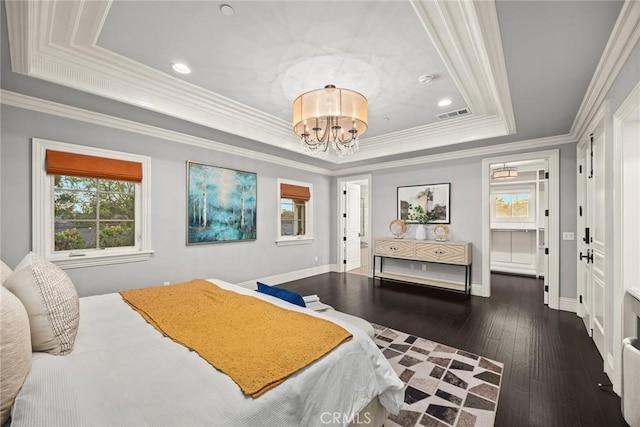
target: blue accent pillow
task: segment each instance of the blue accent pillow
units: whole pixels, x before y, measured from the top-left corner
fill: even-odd
[[[259,292],[279,298],[283,300],[302,307],[306,307],[303,297],[299,294],[285,289],[273,287],[264,284],[260,282],[257,282],[257,291]]]

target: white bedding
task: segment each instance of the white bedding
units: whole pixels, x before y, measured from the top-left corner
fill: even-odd
[[[43,353],[34,353],[32,368],[16,400],[12,414],[12,426],[278,426],[321,426],[336,418],[327,414],[339,413],[344,425],[376,396],[388,411],[397,413],[403,400],[403,384],[371,339],[359,329],[331,318],[354,335],[352,339],[258,398],[247,397],[229,377],[213,368],[195,353],[161,335],[123,301],[118,293],[80,298],[80,325],[73,352],[66,356],[55,356]],[[239,293],[251,295],[292,310],[301,310],[318,317],[322,315],[256,292],[213,279],[219,286]]]

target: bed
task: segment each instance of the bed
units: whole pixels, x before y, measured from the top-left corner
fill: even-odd
[[[246,396],[229,376],[215,369],[197,354],[165,337],[145,321],[141,315],[124,302],[119,293],[80,298],[80,321],[73,351],[65,356],[34,352],[31,369],[14,403],[11,421],[11,426],[164,426],[259,426],[382,425],[388,412],[397,413],[404,397],[403,384],[372,340],[361,330],[338,319],[325,318],[337,323],[353,335],[351,339],[257,398]],[[221,288],[267,301],[283,308],[322,318],[323,314],[292,305],[287,302],[215,279],[209,279]]]

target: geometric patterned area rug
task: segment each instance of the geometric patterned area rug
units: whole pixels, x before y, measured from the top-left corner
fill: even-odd
[[[373,324],[375,331],[375,341],[400,378],[406,385],[404,402],[398,415],[389,415],[385,427],[393,426],[410,427],[447,427],[451,426],[468,427],[494,426],[503,368],[503,364],[480,356],[379,325]]]

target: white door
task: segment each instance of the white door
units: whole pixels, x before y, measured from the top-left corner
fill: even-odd
[[[578,225],[581,236],[578,242],[579,253],[578,272],[579,309],[578,314],[582,316],[586,328],[602,357],[605,357],[605,299],[607,294],[606,287],[605,264],[606,248],[605,229],[606,223],[604,215],[605,199],[605,169],[604,152],[605,146],[603,125],[601,123],[591,136],[578,147]]]
[[[589,164],[587,159],[589,158],[590,146],[589,142],[584,142],[578,147],[577,162],[578,171],[577,178],[578,225],[577,223],[578,237],[578,254],[579,258],[577,268],[578,294],[578,307],[577,314],[583,318],[584,325],[590,336],[592,336],[591,313],[591,274],[590,251],[590,233],[586,232],[589,226],[589,213],[587,197],[587,191],[589,178]]]
[[[346,253],[346,272],[360,267],[361,263],[360,256],[360,232],[361,228],[360,217],[360,186],[352,183],[347,183],[346,194],[347,217],[346,218],[346,243],[345,247]]]
[[[590,159],[589,181],[587,199],[590,210],[589,214],[591,259],[592,315],[593,339],[601,355],[605,356],[605,346],[604,325],[606,289],[608,285],[606,282],[605,269],[606,244],[605,231],[606,222],[604,212],[606,204],[605,193],[605,138],[603,126],[600,124],[592,136]]]

